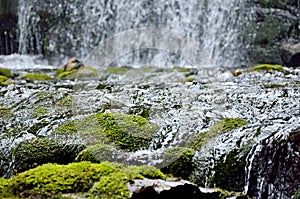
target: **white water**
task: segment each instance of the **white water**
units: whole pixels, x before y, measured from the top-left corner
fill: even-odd
[[[86,57],[88,53],[106,39],[114,36],[114,34],[138,28],[165,28],[179,33],[183,33],[184,37],[182,40],[190,39],[194,41],[194,45],[198,50],[194,53],[203,58],[196,65],[207,65],[230,66],[239,64],[246,59],[241,51],[242,43],[240,39],[241,34],[240,30],[244,20],[242,16],[244,5],[244,0],[228,0],[224,1],[220,0],[206,0],[202,1],[190,0],[185,1],[171,0],[166,1],[162,0],[153,1],[147,0],[139,1],[125,0],[115,1],[111,0],[107,1],[101,0],[75,1],[71,3],[66,3],[59,1],[54,1],[50,4],[42,3],[36,0],[19,0],[20,52],[25,54],[29,52],[40,53],[44,52],[57,58],[66,59],[66,56],[76,56],[82,59]],[[156,49],[146,53],[142,52],[133,56],[128,52],[122,52],[111,61],[111,63],[122,57],[121,65],[129,65],[133,63],[146,64],[158,63],[167,65],[169,64],[178,65],[186,63],[171,54],[167,55],[159,56],[163,51],[172,51],[171,46],[164,49]],[[142,50],[145,47],[142,45],[136,47],[130,52]],[[119,47],[120,43],[119,41],[113,44]],[[47,15],[49,19],[43,17]]]

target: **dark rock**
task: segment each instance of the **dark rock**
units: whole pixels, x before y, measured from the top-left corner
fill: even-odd
[[[266,138],[266,139],[262,141],[263,145],[259,153],[255,155],[250,173],[249,185],[248,194],[250,197],[257,198],[259,195],[261,199],[274,198],[290,198],[296,193],[299,188],[300,180],[300,174],[299,170],[300,166],[300,127],[292,132],[287,138],[283,137],[279,137],[275,139]]]
[[[290,44],[282,46],[281,49],[281,56],[282,60],[285,65],[285,66],[290,67],[295,67],[300,66],[300,43],[296,43],[298,44],[290,45]]]
[[[210,189],[199,188],[199,187],[187,181],[182,180],[178,181],[155,180],[145,179],[141,180],[133,180],[130,184],[129,182],[127,186],[130,192],[132,199],[170,199],[168,198],[177,199],[187,198],[192,199],[216,199],[221,198],[221,193],[218,191]]]

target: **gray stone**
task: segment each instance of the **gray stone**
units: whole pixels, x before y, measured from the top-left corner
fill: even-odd
[[[281,56],[282,60],[285,65],[285,66],[292,67],[300,66],[300,43],[298,43],[293,45],[289,44],[285,45],[281,47]]]

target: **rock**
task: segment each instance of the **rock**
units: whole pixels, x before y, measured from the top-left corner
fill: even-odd
[[[112,113],[96,113],[88,116],[77,120],[69,121],[63,124],[56,129],[54,133],[57,135],[73,135],[79,133],[86,144],[93,145],[101,143],[107,144],[108,143],[113,143],[119,149],[132,152],[148,147],[152,139],[152,135],[158,128],[158,126],[151,123],[146,119],[140,116],[136,115],[131,115]]]
[[[194,199],[202,198],[211,199],[216,199],[221,198],[221,193],[215,190],[200,188],[194,184],[187,181],[181,180],[180,181],[172,180],[171,181],[165,180],[148,179],[138,179],[134,180],[127,184],[131,197],[131,199],[170,199],[168,198],[177,199],[185,198]]]
[[[238,76],[242,74],[243,74],[243,72],[239,70],[236,70],[231,72],[233,76]]]
[[[67,165],[49,164],[45,164],[43,165],[18,174],[9,179],[4,179],[0,178],[0,198],[80,198],[99,198],[100,195],[101,198],[124,199],[129,199],[130,197],[129,192],[127,187],[127,183],[135,179],[147,178],[164,179],[166,178],[164,174],[156,168],[147,166],[133,167],[127,167],[121,164],[117,164],[106,162],[99,164],[95,164],[88,162],[81,162],[77,163],[71,163]]]
[[[80,69],[79,68],[84,66],[77,58],[73,57],[69,59],[67,63],[67,64],[64,65],[64,71],[68,71],[76,69]]]
[[[5,68],[0,68],[0,75],[3,76],[10,78],[13,77],[13,76],[10,70]]]
[[[251,197],[256,198],[260,196],[263,198],[268,198],[268,196],[273,196],[270,198],[292,198],[293,195],[299,191],[300,179],[300,174],[299,170],[300,166],[300,128],[296,127],[289,135],[288,137],[276,137],[276,139],[270,139],[266,138],[260,142],[264,144],[263,145],[260,151],[255,154],[250,172],[249,186],[247,194]]]
[[[22,142],[13,149],[13,154],[15,163],[15,167],[14,169],[16,173],[21,172],[35,167],[47,163],[57,163],[64,164],[72,162],[80,151],[84,149],[84,145],[76,143],[71,143],[70,140],[62,141],[64,140],[58,140],[47,138],[36,138]]]
[[[173,147],[165,150],[162,155],[163,159],[163,167],[161,170],[165,173],[169,173],[177,177],[183,177],[181,178],[187,179],[193,169],[192,160],[193,157],[195,152],[193,149],[181,147]]]
[[[296,43],[298,44],[290,45],[290,44],[282,46],[281,49],[281,56],[282,60],[285,65],[285,66],[290,67],[295,67],[300,66],[300,43]]]
[[[226,191],[218,189],[211,189],[199,187],[196,185],[188,181],[175,179],[169,179],[165,180],[159,179],[149,179],[145,178],[143,179],[137,179],[130,181],[127,185],[130,194],[132,199],[180,199],[184,198],[193,199],[219,199],[223,198],[223,199],[227,198],[236,199],[249,199],[246,195],[239,193],[230,193]]]

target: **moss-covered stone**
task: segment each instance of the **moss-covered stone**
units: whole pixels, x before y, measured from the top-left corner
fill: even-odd
[[[1,68],[0,69],[0,75],[2,76],[4,76],[8,78],[14,77],[13,76],[10,70],[9,69]]]
[[[152,140],[152,136],[153,132],[157,130],[157,126],[150,123],[144,118],[140,116],[134,115],[118,114],[108,113],[103,114],[97,114],[97,118],[101,126],[104,131],[103,131],[109,140],[122,149],[128,151],[136,151],[143,148],[147,148]]]
[[[53,80],[53,78],[49,76],[44,74],[32,73],[28,73],[21,76],[22,79],[32,80],[36,80],[43,81]]]
[[[237,191],[242,192],[244,188],[245,184],[245,177],[246,157],[246,153],[237,151],[239,150],[234,150],[225,156],[224,156],[216,163],[215,167],[215,171],[214,175],[211,180],[210,183],[211,186],[214,186],[231,191]]]
[[[13,192],[11,188],[11,183],[9,179],[0,178],[0,197],[3,198],[13,198]]]
[[[121,67],[116,68],[114,67],[110,67],[106,68],[106,71],[112,74],[122,75],[126,73],[127,72],[133,68],[127,66],[123,66]]]
[[[86,78],[95,78],[99,75],[97,70],[91,67],[87,66],[83,66],[78,69],[74,69],[67,71],[66,71],[59,69],[56,72],[57,78],[77,79]]]
[[[188,146],[196,150],[199,150],[206,142],[215,137],[223,133],[224,132],[232,130],[236,128],[238,128],[247,124],[247,121],[237,118],[225,118],[214,124],[208,131],[200,133],[200,134],[193,136],[192,137],[188,142]]]
[[[4,82],[8,80],[9,79],[5,76],[0,75],[0,83]]]
[[[100,163],[105,161],[114,162],[115,162],[117,158],[118,152],[113,146],[105,144],[99,144],[91,146],[90,146],[85,149],[79,153],[75,160],[78,161],[89,161],[93,163]]]
[[[129,198],[129,193],[126,185],[131,179],[153,176],[151,177],[165,179],[165,176],[158,170],[152,167],[126,167],[120,164],[116,164],[105,162],[99,164],[95,164],[88,162],[82,162],[78,163],[73,163],[66,165],[50,164],[46,164],[19,174],[10,179],[11,183],[7,187],[12,190],[16,197],[35,198],[62,198],[62,194],[69,193],[87,193],[91,199],[97,197],[106,198]]]
[[[278,71],[282,71],[285,69],[280,65],[264,64],[260,64],[262,65],[258,65],[254,67],[249,70],[250,72],[253,71],[272,71],[270,70]]]
[[[150,123],[144,118],[140,116],[135,115],[131,115],[112,113],[98,113],[76,120],[67,122],[57,128],[54,133],[57,134],[62,134],[66,135],[77,134],[81,135],[86,144],[93,145],[99,143],[107,144],[111,142],[116,146],[124,150],[129,151],[135,151],[148,146],[152,138],[152,133],[158,129],[157,126]]]
[[[37,138],[28,140],[21,142],[18,146],[13,149],[13,155],[15,160],[14,167],[15,172],[21,172],[35,167],[47,163],[55,163],[66,164],[74,161],[75,157],[77,156],[80,151],[84,149],[84,147],[82,144],[74,143],[70,143],[70,141],[57,140],[48,138]]]
[[[192,161],[194,154],[195,153],[193,149],[181,147],[172,147],[174,148],[169,148],[164,151],[162,155],[163,157],[163,163],[164,167],[162,168],[162,172],[171,174],[177,177],[181,177],[187,179],[193,169]]]
[[[293,197],[293,199],[300,199],[300,187],[295,193]]]

